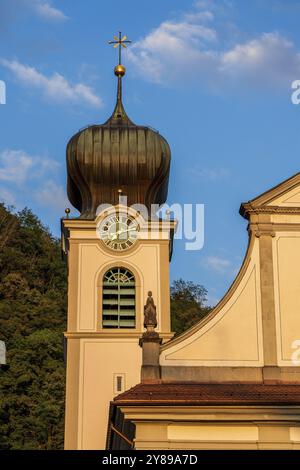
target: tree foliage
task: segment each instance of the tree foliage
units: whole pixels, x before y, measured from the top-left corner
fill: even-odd
[[[205,305],[207,298],[207,291],[203,286],[190,281],[185,281],[180,279],[175,281],[174,281],[171,287],[171,318],[172,330],[177,336],[190,328],[208,314],[211,308]]]
[[[61,259],[59,244],[31,211],[26,209],[14,215],[0,203],[0,339],[6,341],[8,370],[0,369],[0,449],[63,449],[65,369],[64,363],[62,334],[66,326],[66,265]]]

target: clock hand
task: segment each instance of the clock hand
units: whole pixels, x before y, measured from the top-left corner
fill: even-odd
[[[109,240],[113,241],[117,239],[118,235],[118,231],[114,233],[108,235]]]
[[[134,231],[136,230],[135,226],[134,228],[131,228],[123,230],[119,230],[113,234],[109,237],[111,241],[113,241],[117,239],[119,235],[121,235],[128,232]]]
[[[117,232],[116,233],[117,235],[121,235],[121,234],[129,232],[134,231],[137,229],[135,228],[128,228],[130,229],[120,230]]]
[[[126,232],[127,231],[122,231],[120,230],[116,232],[109,237],[111,241],[115,241],[118,237],[120,235]]]

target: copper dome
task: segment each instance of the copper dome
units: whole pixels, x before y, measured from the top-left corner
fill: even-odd
[[[79,132],[71,138],[67,146],[68,197],[73,206],[80,211],[80,219],[95,219],[97,209],[100,204],[119,204],[119,195],[118,190],[122,189],[122,194],[127,196],[127,205],[144,204],[149,209],[152,204],[163,204],[167,198],[171,153],[167,141],[157,132],[148,127],[135,125],[127,116],[122,103],[122,78],[119,74],[117,101],[113,114],[104,124],[91,126]]]

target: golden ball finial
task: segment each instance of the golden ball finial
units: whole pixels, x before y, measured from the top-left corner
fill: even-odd
[[[69,218],[69,215],[71,211],[70,208],[66,208],[65,211],[67,218]]]
[[[114,70],[115,75],[119,77],[119,76],[122,77],[124,76],[126,72],[126,68],[122,65],[120,64],[116,66]]]

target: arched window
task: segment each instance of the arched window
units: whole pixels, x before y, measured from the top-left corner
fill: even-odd
[[[133,274],[125,268],[119,267],[111,269],[105,273],[103,280],[102,318],[102,324],[103,328],[135,328],[135,279]]]

